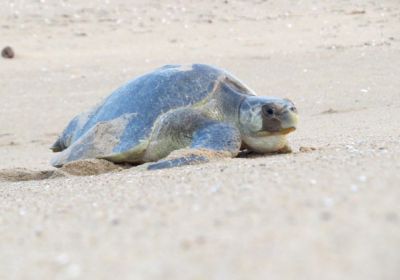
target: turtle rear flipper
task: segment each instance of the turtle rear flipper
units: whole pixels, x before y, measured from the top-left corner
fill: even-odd
[[[119,142],[119,137],[122,133],[124,129],[124,122],[118,123],[118,119],[107,122],[99,122],[93,127],[78,139],[72,143],[69,147],[59,153],[51,160],[51,164],[56,167],[60,167],[69,162],[77,160],[92,158],[101,158],[113,154],[112,150]]]
[[[62,140],[60,136],[57,140],[50,148],[53,152],[59,152],[65,149],[64,145],[62,144]]]
[[[128,129],[127,125],[137,114],[124,114],[118,118],[107,121],[103,121],[99,122],[67,147],[65,148],[51,160],[51,164],[56,167],[60,167],[69,162],[77,160],[93,158],[104,159],[116,162],[124,161],[135,157],[135,153],[139,153],[138,149],[143,149],[143,146],[147,143],[144,141],[137,143],[139,147],[134,146],[134,148],[123,153],[115,153],[114,148],[119,145],[121,136]],[[64,145],[65,137],[61,136],[53,146],[58,149]]]
[[[83,116],[87,114],[83,113],[82,114],[75,116],[69,123],[62,133],[61,133],[56,141],[50,148],[53,152],[60,152],[68,148],[72,141],[72,139],[80,128],[83,122]]]

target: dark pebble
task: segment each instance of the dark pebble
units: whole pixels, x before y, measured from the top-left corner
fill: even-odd
[[[12,48],[8,46],[4,48],[3,49],[1,53],[2,57],[5,58],[10,59],[14,58],[15,54]]]

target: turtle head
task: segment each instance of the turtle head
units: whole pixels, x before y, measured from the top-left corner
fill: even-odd
[[[261,153],[265,153],[278,151],[284,148],[287,144],[286,135],[296,129],[298,118],[297,110],[292,101],[285,99],[270,97],[265,97],[251,96],[246,98],[240,103],[239,118],[239,123],[240,129],[245,146],[251,150]]]

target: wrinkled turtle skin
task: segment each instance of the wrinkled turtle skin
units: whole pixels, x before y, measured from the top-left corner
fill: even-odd
[[[99,105],[73,118],[58,139],[51,148],[55,152],[59,152],[52,160],[52,165],[58,167],[72,161],[91,158],[105,159],[118,163],[134,163],[155,162],[147,168],[152,169],[165,168],[209,161],[214,155],[226,157],[234,157],[244,148],[259,153],[268,153],[288,149],[286,135],[297,127],[297,110],[290,100],[272,97],[259,97],[239,80],[226,71],[212,66],[201,64],[194,64],[189,66],[168,65],[134,79],[115,91]]]

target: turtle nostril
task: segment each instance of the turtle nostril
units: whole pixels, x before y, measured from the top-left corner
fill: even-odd
[[[297,112],[297,109],[296,108],[292,106],[292,107],[289,108],[289,110],[293,112]]]

